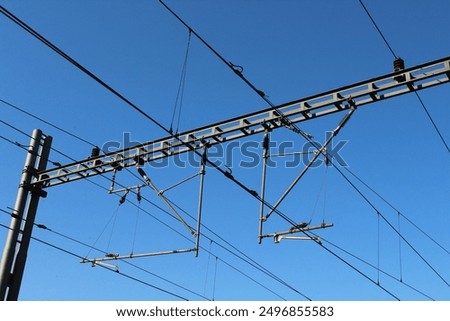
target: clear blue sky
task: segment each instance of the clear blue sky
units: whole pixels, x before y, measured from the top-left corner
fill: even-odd
[[[349,141],[340,152],[351,170],[402,212],[401,235],[414,247],[413,251],[385,222],[378,223],[376,211],[332,168],[313,168],[279,208],[295,221],[334,222],[334,227],[317,233],[345,251],[324,243],[332,251],[364,274],[366,278],[312,241],[257,242],[259,203],[210,167],[205,178],[202,249],[198,258],[191,253],[129,260],[134,266],[118,261],[120,272],[147,283],[146,285],[104,269],[80,263],[77,258],[33,240],[31,245],[20,296],[21,300],[175,300],[180,299],[147,285],[151,285],[190,300],[305,300],[297,291],[314,300],[394,300],[383,288],[403,300],[450,300],[450,289],[437,274],[450,283],[450,249],[449,218],[450,165],[448,153],[415,96],[410,94],[360,108],[336,139]],[[166,0],[168,4],[228,61],[244,67],[244,74],[276,105],[392,72],[393,57],[357,0],[329,1],[260,0],[234,1]],[[189,32],[157,0],[121,1],[17,1],[1,0],[1,4],[164,125],[170,127]],[[164,132],[2,15],[0,19],[0,98],[100,146],[110,141],[122,141],[123,134],[129,132],[133,141],[144,142],[166,136]],[[40,202],[36,221],[61,234],[109,252],[124,254],[180,249],[192,246],[183,227],[161,210],[143,200],[140,211],[129,202],[118,207],[118,197],[85,180],[48,189],[48,197]],[[191,41],[180,125],[182,131],[269,107],[194,36]],[[364,2],[397,55],[404,58],[407,68],[450,55],[448,14],[450,2],[442,0],[418,1],[395,0],[387,2],[370,0]],[[88,157],[92,147],[0,102],[0,119],[29,134],[35,127],[54,137],[54,148],[78,160]],[[0,163],[0,208],[13,207],[25,155],[24,150],[2,139],[0,144],[3,154]],[[442,85],[419,93],[446,141],[450,142],[450,86]],[[268,171],[268,201],[274,203],[302,167],[286,169],[281,165]],[[101,253],[48,231],[35,229],[33,236],[81,256],[98,257]],[[167,193],[168,197],[192,215],[196,215],[198,178]],[[157,186],[164,188],[198,171],[194,168],[180,169],[173,165],[157,169],[145,168]],[[234,175],[252,189],[259,190],[262,167],[240,168],[241,155],[235,150],[231,165]],[[334,128],[343,114],[302,123],[300,127],[322,142],[326,131]],[[397,212],[353,179],[372,204],[397,228]],[[297,149],[306,141],[283,128],[273,133],[274,141],[294,141]],[[0,135],[25,145],[30,139],[1,122]],[[275,274],[274,279],[233,255],[238,249]],[[269,233],[292,227],[275,215],[265,227]],[[137,185],[137,178],[124,171],[116,178],[124,184]],[[143,196],[163,208],[163,204],[150,189],[142,189]],[[50,159],[65,164],[71,162],[53,150]],[[108,189],[110,181],[98,176],[92,181]],[[441,245],[437,245],[404,218],[405,216]],[[1,213],[0,224],[9,225],[9,216]],[[8,231],[2,227],[0,231],[1,248]],[[260,135],[244,140],[261,142]],[[282,279],[290,288],[274,280]]]

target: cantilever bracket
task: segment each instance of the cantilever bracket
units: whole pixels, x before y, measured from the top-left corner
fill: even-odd
[[[268,130],[265,131],[263,143],[263,164],[262,171],[261,194],[262,201],[260,206],[259,229],[258,241],[261,245],[262,239],[267,236],[263,234],[263,225],[274,212],[277,212],[277,208],[288,195],[317,159],[321,155],[323,155],[325,159],[325,165],[328,166],[331,162],[330,157],[326,150],[332,139],[336,136],[349,120],[356,109],[355,101],[350,97],[346,99],[349,111],[341,120],[334,130],[332,132],[321,147],[320,144],[310,141],[316,148],[316,152],[314,153],[312,158],[308,163],[288,187],[275,204],[269,208],[268,214],[262,215],[265,207],[265,190],[266,180],[267,160],[270,156],[269,151],[269,134]]]
[[[106,261],[121,260],[136,258],[148,257],[193,252],[197,258],[200,246],[200,234],[203,199],[204,179],[206,173],[207,155],[208,144],[203,144],[203,153],[201,159],[200,168],[199,172],[164,190],[159,190],[141,167],[137,166],[137,170],[144,180],[146,184],[141,184],[130,187],[126,187],[122,189],[114,189],[114,185],[111,186],[109,193],[125,192],[124,196],[122,196],[123,202],[128,192],[132,189],[137,189],[138,200],[140,200],[140,189],[144,186],[149,186],[156,194],[169,208],[175,216],[190,233],[195,239],[195,247],[193,248],[179,249],[156,252],[151,252],[140,254],[136,254],[132,253],[124,255],[117,253],[106,253],[104,257],[91,259],[85,258],[81,260],[81,263],[90,263],[94,266],[99,265],[118,271],[116,266],[104,262]],[[164,192],[175,187],[197,176],[200,176],[199,196],[198,203],[197,225],[195,229],[188,224],[172,205],[172,203],[164,196]]]
[[[264,221],[268,219],[273,212],[275,212],[278,207],[285,198],[291,191],[295,186],[322,153],[325,157],[329,156],[324,152],[327,147],[331,142],[332,140],[339,132],[348,121],[356,109],[355,107],[351,107],[349,111],[343,118],[335,129],[331,133],[323,145],[319,147],[317,143],[313,145],[317,148],[317,153],[313,154],[312,158],[304,168],[294,180],[275,204],[271,207],[269,211],[264,217]]]

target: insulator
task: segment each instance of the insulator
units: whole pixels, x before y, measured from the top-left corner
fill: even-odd
[[[404,70],[405,66],[404,61],[402,58],[399,57],[395,59],[393,65],[394,63],[394,72],[395,72],[399,71]]]
[[[106,252],[105,257],[110,258],[115,258],[119,257],[119,253],[107,253]]]
[[[399,57],[397,57],[394,61],[393,66],[394,64],[394,72],[398,72],[404,70],[405,68],[404,60]],[[401,82],[405,81],[405,76],[403,75],[399,75],[394,77],[394,81],[395,79],[397,82]]]
[[[97,146],[96,146],[92,148],[91,154],[91,158],[94,158],[100,155],[100,148]]]
[[[269,148],[269,137],[268,135],[264,135],[263,141],[263,145],[262,143],[264,150],[266,150],[266,152]]]
[[[145,164],[145,161],[143,157],[139,156],[135,156],[134,159],[134,160],[136,163],[137,164],[141,166]]]
[[[119,205],[123,204],[126,200],[126,198],[129,192],[129,189],[127,189],[124,194],[120,199],[119,201]]]
[[[136,195],[137,197],[137,201],[140,203],[142,199],[141,192],[140,193],[140,188],[138,188],[137,191]]]
[[[327,148],[324,148],[324,162],[326,166],[330,166],[330,157],[328,151],[327,153]]]
[[[111,164],[111,166],[115,169],[113,170],[121,171],[123,168],[122,164],[117,161],[113,161]]]

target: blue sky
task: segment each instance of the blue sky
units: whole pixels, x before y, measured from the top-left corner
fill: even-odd
[[[356,268],[350,267],[312,241],[257,242],[259,203],[211,167],[206,170],[201,249],[198,259],[192,253],[135,259],[117,263],[121,272],[145,284],[104,269],[79,263],[79,259],[34,240],[31,245],[20,300],[177,300],[181,297],[191,300],[305,300],[304,295],[314,300],[395,300],[387,291],[404,300],[450,300],[450,288],[427,264],[431,265],[446,282],[450,282],[448,217],[450,182],[448,153],[415,96],[410,94],[359,108],[336,139],[347,142],[340,152],[350,169],[401,212],[401,235],[413,246],[413,250],[384,222],[378,223],[377,213],[333,167],[320,166],[309,171],[279,208],[295,221],[330,222],[335,226],[317,233],[347,252],[325,243],[332,252]],[[357,0],[329,1],[255,1],[189,1],[167,0],[167,4],[227,60],[244,68],[244,75],[268,96],[273,103],[280,104],[389,73],[394,59]],[[170,127],[189,32],[157,1],[1,1],[2,5],[165,126]],[[102,147],[110,141],[123,143],[125,134],[134,142],[145,142],[167,136],[163,131],[2,15],[0,19],[1,99]],[[48,197],[41,201],[36,220],[54,231],[103,250],[123,254],[181,249],[192,245],[181,224],[145,200],[140,209],[128,202],[118,207],[118,197],[87,181],[78,181],[48,189]],[[179,130],[187,130],[269,107],[194,36],[192,35]],[[404,59],[407,68],[450,55],[450,46],[445,36],[450,32],[447,15],[450,4],[445,0],[380,2],[370,0],[364,1],[397,55]],[[53,137],[53,148],[79,160],[89,157],[91,146],[0,102],[0,119],[29,134],[36,127]],[[25,156],[23,149],[2,139],[0,209],[12,208]],[[444,84],[419,93],[446,141],[450,140],[449,86]],[[274,204],[302,167],[286,168],[279,159],[276,167],[268,170],[267,200]],[[196,167],[178,168],[172,161],[165,168],[144,168],[157,186],[163,189],[199,171]],[[169,198],[191,215],[197,214],[198,177],[166,193]],[[98,257],[101,253],[52,232],[36,229],[33,236],[81,256]],[[235,148],[232,158],[227,159],[235,177],[254,190],[260,190],[261,164],[247,169],[238,165],[244,159]],[[344,115],[338,114],[302,123],[300,127],[322,142],[326,131],[333,129]],[[353,178],[351,179],[381,214],[398,227],[397,212]],[[271,134],[275,142],[292,142],[298,151],[306,141],[282,128]],[[0,135],[26,145],[30,138],[1,123]],[[238,249],[275,274],[272,278],[237,257]],[[292,227],[274,215],[265,226],[269,233]],[[123,184],[137,185],[137,178],[128,172],[120,172],[116,179]],[[162,208],[163,204],[150,189],[142,189],[143,196]],[[50,159],[64,164],[72,161],[53,151]],[[111,181],[98,176],[92,181],[108,189]],[[410,224],[405,217],[432,237],[439,246]],[[261,142],[262,135],[256,135],[241,142]],[[9,225],[9,215],[0,214],[0,224]],[[5,239],[7,230],[0,227],[0,241]]]

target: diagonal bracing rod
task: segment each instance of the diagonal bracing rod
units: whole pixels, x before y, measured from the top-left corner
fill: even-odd
[[[191,235],[196,235],[196,231],[187,223],[175,209],[165,196],[160,191],[154,184],[151,180],[147,175],[143,169],[138,167],[137,169],[139,174],[140,174],[145,181],[145,182],[161,199],[169,208],[177,218],[188,231]]]

